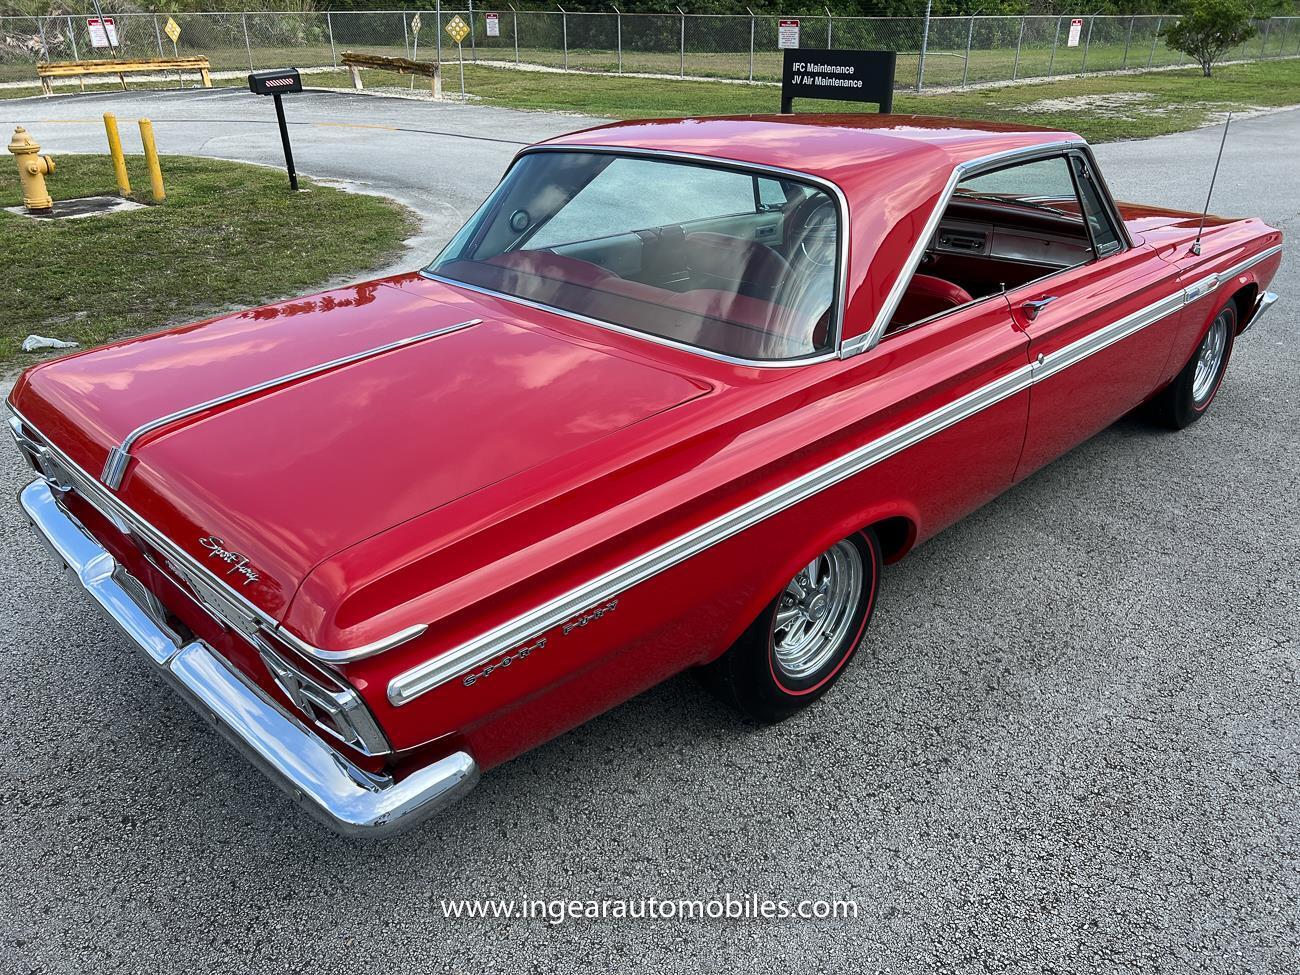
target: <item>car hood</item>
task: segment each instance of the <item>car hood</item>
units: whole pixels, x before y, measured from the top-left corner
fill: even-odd
[[[25,375],[11,398],[20,413],[90,475],[99,476],[109,449],[139,425],[207,400],[415,335],[477,319],[474,324],[262,391],[174,423],[138,440],[117,497],[267,613],[281,619],[295,591],[314,566],[345,548],[476,491],[560,461],[644,420],[705,393],[705,383],[531,323],[501,318],[501,303],[476,304],[475,296],[406,275],[232,315],[47,363]]]

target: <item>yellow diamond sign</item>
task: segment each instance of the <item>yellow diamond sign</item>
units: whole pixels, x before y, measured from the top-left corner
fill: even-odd
[[[165,33],[174,44],[176,44],[181,33],[181,26],[172,18],[169,16],[163,29]]]
[[[469,35],[470,31],[469,27],[459,15],[454,15],[447,23],[444,28],[446,32],[458,45]]]

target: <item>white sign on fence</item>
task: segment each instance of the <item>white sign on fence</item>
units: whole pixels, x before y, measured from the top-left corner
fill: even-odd
[[[114,18],[88,18],[87,24],[92,47],[96,48],[119,47]]]
[[[485,13],[486,36],[491,37],[500,37],[500,30],[499,17],[497,13]]]
[[[1078,47],[1080,43],[1080,38],[1084,21],[1080,18],[1076,18],[1071,20],[1067,43],[1067,47]]]
[[[780,19],[778,25],[778,49],[794,49],[799,47],[800,27],[800,21],[796,19]]]

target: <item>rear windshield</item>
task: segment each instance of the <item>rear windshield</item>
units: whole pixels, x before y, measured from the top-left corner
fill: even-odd
[[[490,198],[428,269],[440,277],[732,357],[756,360],[792,359],[817,354],[831,347],[840,230],[838,209],[828,193],[802,181],[695,163],[582,151],[549,151],[526,154],[515,164]]]

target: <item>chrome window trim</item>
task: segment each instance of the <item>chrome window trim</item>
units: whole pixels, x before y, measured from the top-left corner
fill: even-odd
[[[844,480],[1073,365],[1182,309],[1185,294],[1181,289],[1045,357],[1042,363],[1026,363],[992,382],[847,453],[568,592],[394,677],[388,685],[388,699],[398,707],[548,630],[590,606],[616,596],[635,585]]]
[[[320,374],[442,335],[457,331],[480,323],[480,319],[473,319],[397,340],[301,369],[177,410],[137,426],[109,451],[101,476],[102,482],[111,489],[118,489],[131,458],[130,451],[135,442],[145,435],[175,422],[241,399]]]
[[[785,368],[800,367],[837,358],[842,345],[846,296],[850,229],[848,200],[838,185],[824,178],[796,170],[727,158],[670,150],[579,144],[548,144],[529,147],[517,153],[511,163],[511,169],[523,156],[545,152],[585,152],[617,155],[633,158],[663,158],[763,176],[782,177],[810,184],[826,192],[836,201],[840,228],[837,250],[837,263],[832,322],[835,340],[826,351],[792,359],[767,360],[732,356],[561,308],[444,277],[429,269],[443,257],[441,252],[420,274],[429,279],[558,315],[664,346],[734,365],[756,368]],[[469,219],[466,226],[480,215],[491,199],[490,195]]]
[[[906,261],[897,276],[881,307],[871,328],[865,332],[841,343],[841,357],[846,358],[868,351],[879,343],[930,242],[933,238],[957,184],[963,179],[981,170],[1030,160],[1035,157],[1055,155],[1086,146],[1082,139],[1074,138],[993,153],[960,163],[954,166],[942,191]]]
[[[306,656],[325,663],[338,664],[373,656],[415,639],[429,629],[427,624],[414,625],[362,646],[348,650],[327,650],[309,644],[286,629],[273,617],[255,605],[113,494],[57,447],[10,403],[5,404],[24,432],[23,439],[36,442],[54,458],[73,482],[73,487],[83,499],[123,532],[135,531],[151,544],[208,584],[204,595],[214,595],[243,617],[250,618],[270,635]],[[225,619],[226,623],[242,633],[240,619]],[[11,429],[18,440],[20,433],[11,419]]]

